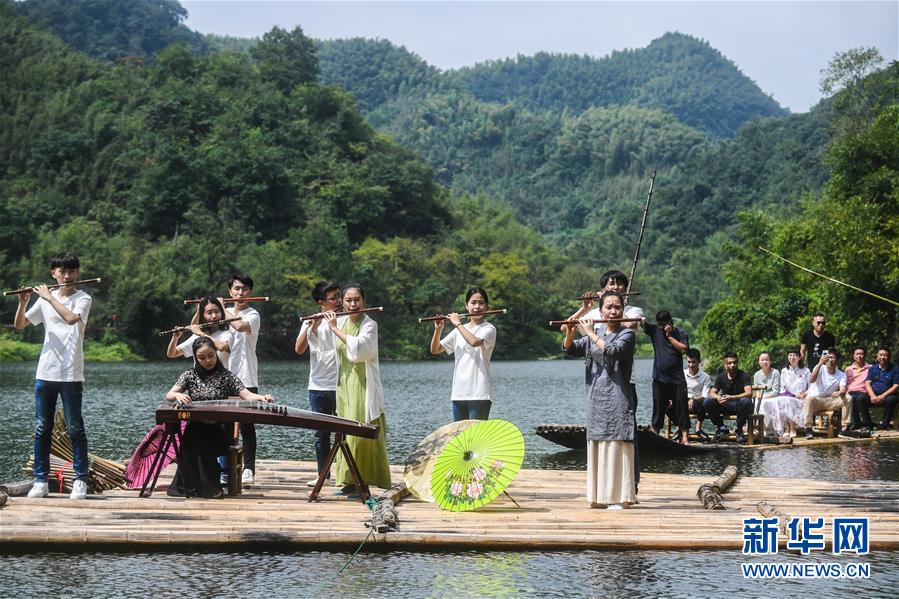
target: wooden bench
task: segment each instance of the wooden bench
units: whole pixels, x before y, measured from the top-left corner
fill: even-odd
[[[761,414],[753,414],[748,417],[746,426],[747,444],[750,445],[761,443],[764,437],[764,416]],[[670,440],[672,436],[672,423],[666,414],[665,421],[665,437]],[[693,433],[695,420],[693,414],[690,417],[690,431],[691,439],[699,440],[699,437]],[[736,433],[732,432],[724,437],[725,440],[732,441],[736,441]],[[737,415],[723,415],[723,420],[736,421]]]
[[[825,433],[827,438],[836,438],[841,430],[841,410],[824,410],[815,413],[813,416],[813,430],[819,429]]]

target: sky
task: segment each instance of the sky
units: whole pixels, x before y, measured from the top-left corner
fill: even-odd
[[[695,1],[566,2],[476,1],[419,1],[180,0],[190,13],[185,25],[200,32],[241,37],[259,37],[276,25],[289,30],[299,25],[307,36],[319,39],[359,37],[387,39],[410,50],[430,64],[444,70],[541,51],[605,56],[614,50],[644,47],[667,31],[676,31],[708,41],[777,101],[794,112],[805,112],[820,100],[820,74],[835,54],[852,48],[876,46],[887,61],[899,59],[899,2],[894,1]]]

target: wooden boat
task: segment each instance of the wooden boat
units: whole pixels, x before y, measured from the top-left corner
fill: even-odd
[[[659,453],[702,453],[724,444],[707,445],[696,443],[685,445],[673,441],[655,433],[646,426],[637,425],[638,448],[640,452]],[[545,424],[537,427],[535,431],[537,435],[563,447],[576,450],[586,450],[586,426],[570,424]]]
[[[817,445],[875,442],[882,440],[899,440],[899,430],[876,431],[867,436],[861,436],[857,438],[828,437],[817,437],[811,440],[800,437],[793,439],[788,443],[783,443],[766,436],[761,443],[750,445],[727,441],[715,443],[706,443],[691,434],[691,442],[687,446],[655,433],[647,426],[637,425],[638,450],[642,453],[677,455],[692,454],[723,450],[727,451],[758,450]],[[585,425],[567,424],[544,424],[536,427],[535,431],[537,435],[562,447],[575,450],[586,450],[586,429]]]

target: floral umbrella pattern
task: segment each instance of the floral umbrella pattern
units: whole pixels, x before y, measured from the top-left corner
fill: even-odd
[[[477,509],[489,503],[505,490],[520,470],[524,455],[525,447],[523,435],[515,425],[504,420],[494,419],[480,422],[462,431],[445,446],[434,464],[431,480],[431,489],[435,500],[441,508],[453,511],[465,511]]]

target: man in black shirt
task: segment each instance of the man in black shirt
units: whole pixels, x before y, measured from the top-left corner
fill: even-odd
[[[826,318],[821,312],[816,312],[812,319],[812,329],[802,334],[800,342],[800,356],[804,363],[810,365],[817,364],[824,350],[829,348],[836,347],[836,341],[834,336],[829,332],[823,331],[826,323]]]
[[[738,357],[736,353],[730,352],[725,354],[724,361],[725,371],[719,374],[715,380],[710,392],[710,397],[704,401],[704,406],[708,416],[716,426],[715,442],[720,440],[729,432],[723,421],[723,414],[737,415],[736,430],[736,435],[738,443],[743,443],[747,440],[742,428],[753,411],[753,402],[751,398],[751,380],[748,374],[738,368]]]
[[[665,415],[669,404],[673,406],[676,420],[678,424],[678,438],[684,443],[688,443],[689,425],[689,415],[687,407],[686,381],[683,372],[682,356],[689,348],[689,338],[687,332],[682,329],[674,327],[670,313],[663,309],[656,314],[656,325],[650,324],[643,320],[644,331],[651,339],[654,351],[653,376],[652,390],[653,394],[653,405],[651,425],[656,434],[662,429]]]

